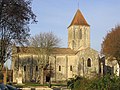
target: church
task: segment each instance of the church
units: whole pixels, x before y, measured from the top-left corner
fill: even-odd
[[[100,69],[99,64],[99,56],[98,52],[90,47],[90,26],[87,22],[79,9],[78,9],[71,23],[68,27],[68,47],[66,48],[54,48],[52,53],[49,57],[49,65],[47,71],[50,71],[48,72],[44,72],[44,69],[42,69],[42,64],[38,64],[39,60],[37,59],[38,55],[34,53],[32,53],[31,47],[19,47],[15,46],[13,47],[12,56],[12,62],[13,78],[13,82],[18,82],[19,79],[21,79],[21,82],[30,82],[32,81],[39,82],[37,81],[42,82],[44,83],[49,81],[50,79],[52,83],[53,82],[62,82],[66,81],[70,78],[72,78],[76,76],[76,75],[90,78],[95,76],[99,74]],[[21,52],[24,51],[26,52]]]

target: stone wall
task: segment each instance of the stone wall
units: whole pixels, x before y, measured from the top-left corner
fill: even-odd
[[[68,28],[68,47],[74,50],[79,50],[84,49],[90,47],[90,27],[89,26],[79,25],[74,25]]]
[[[86,49],[83,50],[78,53],[79,59],[80,64],[79,62],[79,64],[80,68],[79,66],[80,70],[79,69],[80,72],[78,73],[82,76],[86,76],[89,77],[90,75],[90,77],[94,75],[95,73],[95,75],[98,74],[99,74],[99,57],[98,52],[90,48]],[[88,59],[90,59],[91,63],[90,61],[91,64],[92,65],[88,66]]]
[[[86,48],[88,49],[81,50],[74,55],[64,54],[66,55],[60,54],[58,54],[49,56],[49,66],[46,68],[48,69],[47,72],[50,73],[51,71],[51,80],[54,82],[65,81],[70,78],[74,77],[75,75],[88,76],[94,76],[90,74],[98,74],[99,70],[99,63],[98,52],[90,48]],[[12,60],[13,76],[13,82],[17,82],[17,78],[19,77],[18,73],[20,69],[21,71],[22,77],[22,81],[25,82],[36,81],[36,82],[41,80],[41,78],[45,78],[44,79],[44,83],[46,80],[46,75],[48,74],[41,74],[43,73],[42,70],[42,64],[38,63],[37,55],[27,54],[22,54],[20,55],[16,55],[16,57],[14,56]],[[87,65],[87,60],[90,59],[91,61],[91,65],[89,68]],[[38,69],[36,72],[36,67],[38,67]],[[43,77],[42,75],[43,75],[45,76]],[[51,64],[51,68],[50,66]]]

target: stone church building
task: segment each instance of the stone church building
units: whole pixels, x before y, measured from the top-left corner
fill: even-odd
[[[40,81],[47,82],[51,77],[51,81],[54,82],[65,81],[75,76],[76,75],[78,75],[86,77],[93,77],[99,73],[99,57],[98,52],[90,47],[90,26],[87,22],[79,9],[78,9],[71,23],[68,27],[68,47],[66,48],[54,48],[52,53],[49,57],[49,62],[51,66],[48,66],[47,73],[44,72],[44,69],[42,69],[42,65],[38,64],[37,54],[33,53],[31,49],[33,47],[19,47],[15,46],[13,47],[12,58],[13,79],[13,82],[17,82],[20,78],[22,81],[22,82],[26,82],[35,81],[35,82]],[[51,74],[52,72],[52,76],[47,74]]]

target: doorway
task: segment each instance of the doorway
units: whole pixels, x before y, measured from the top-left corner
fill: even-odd
[[[46,76],[46,82],[49,82],[50,80],[50,76]]]

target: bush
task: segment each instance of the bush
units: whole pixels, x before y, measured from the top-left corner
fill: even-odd
[[[71,90],[120,90],[120,77],[119,77],[115,75],[108,75],[110,74],[106,75],[102,77],[97,77],[93,79],[89,79],[91,80],[81,77],[77,76],[74,78],[70,78],[72,79],[68,80],[67,85],[70,89],[71,87]]]
[[[88,80],[85,78],[79,76],[75,76],[75,78],[70,78],[70,80],[68,80],[67,85],[70,89],[75,90],[85,90],[86,89],[86,85],[88,85],[89,80]]]
[[[92,81],[91,80],[91,84],[90,82],[88,86],[87,85],[87,90],[120,90],[120,78],[114,75],[108,75],[110,74],[103,76],[104,77],[97,78]]]

